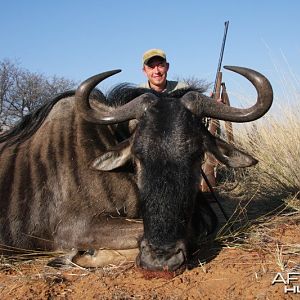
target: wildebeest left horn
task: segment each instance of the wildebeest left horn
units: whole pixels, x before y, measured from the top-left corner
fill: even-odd
[[[267,78],[258,72],[251,69],[233,66],[225,66],[224,68],[235,72],[245,77],[253,84],[256,89],[258,94],[256,103],[249,108],[244,109],[231,107],[211,100],[212,99],[195,92],[190,92],[183,96],[182,99],[183,104],[191,111],[195,114],[204,117],[210,117],[221,120],[236,122],[246,122],[253,121],[263,116],[271,107],[273,99],[273,92],[272,87]]]
[[[157,101],[156,97],[152,94],[144,94],[134,99],[128,103],[122,106],[116,107],[109,106],[104,104],[99,108],[92,108],[89,101],[89,97],[92,91],[100,82],[109,77],[122,71],[118,69],[116,70],[108,71],[91,77],[86,80],[77,88],[75,96],[76,100],[76,106],[77,110],[83,117],[85,119],[90,122],[102,124],[109,124],[118,123],[133,119],[138,119],[151,104],[155,101]]]

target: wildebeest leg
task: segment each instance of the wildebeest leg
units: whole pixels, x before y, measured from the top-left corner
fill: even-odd
[[[90,227],[88,229],[77,242],[76,248],[80,250],[93,249],[107,248],[105,249],[130,249],[138,247],[138,239],[142,236],[143,232],[143,224],[141,220],[133,219],[129,219],[122,217],[118,217],[106,216],[98,219],[93,220]]]
[[[49,266],[58,267],[74,263],[83,267],[101,267],[109,264],[113,264],[117,265],[124,262],[134,261],[139,251],[138,248],[138,241],[143,233],[143,223],[139,220],[132,220],[124,218],[115,218],[110,216],[106,216],[93,221],[89,230],[77,240],[76,251],[72,251],[66,255],[55,259],[48,263]]]
[[[134,248],[132,249],[123,249],[119,250],[109,249],[105,249],[82,251],[72,250],[71,252],[67,253],[63,256],[57,257],[49,261],[47,265],[52,267],[59,268],[65,266],[79,266],[87,268],[103,267],[109,265],[119,265],[125,263],[134,262],[139,252],[139,248]]]
[[[134,262],[139,252],[139,248],[134,248],[132,249],[120,249],[122,250],[104,249],[96,250],[92,253],[89,253],[89,251],[82,253],[79,252],[73,257],[72,262],[79,266],[88,268],[91,267],[101,267],[106,266],[110,264],[117,265],[128,262]]]

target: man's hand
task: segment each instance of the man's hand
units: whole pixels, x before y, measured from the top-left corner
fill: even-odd
[[[221,98],[219,98],[215,100],[219,103],[223,103],[223,99]],[[210,93],[210,98],[213,98],[213,92]]]

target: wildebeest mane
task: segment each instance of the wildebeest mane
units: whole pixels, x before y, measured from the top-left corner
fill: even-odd
[[[135,85],[128,83],[121,83],[116,86],[111,90],[110,90],[106,96],[108,104],[113,106],[117,106],[125,104],[129,102],[133,99],[145,93],[151,93],[155,95],[159,98],[164,98],[168,97],[173,98],[180,98],[185,94],[190,91],[196,91],[203,94],[206,90],[206,86],[190,86],[186,88],[179,89],[172,92],[159,93],[151,89],[139,87]]]
[[[26,115],[13,127],[0,135],[0,143],[7,141],[7,145],[14,145],[17,141],[21,142],[32,136],[32,134],[36,132],[43,122],[55,104],[63,98],[68,97],[74,96],[75,92],[74,90],[70,90],[59,94],[53,98],[49,100],[43,105],[32,112]]]
[[[71,97],[75,95],[75,90],[70,90],[61,93],[52,98],[47,101],[41,106],[32,112],[26,115],[13,127],[0,135],[0,143],[6,142],[8,146],[15,144],[17,142],[23,142],[35,133],[39,128],[42,124],[49,113],[56,103],[65,98]],[[103,94],[99,90],[95,89],[92,93],[92,97],[98,100],[102,98]]]

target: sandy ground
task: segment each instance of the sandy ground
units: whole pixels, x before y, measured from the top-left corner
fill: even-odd
[[[299,293],[294,294],[293,292],[284,293],[284,284],[279,282],[272,285],[275,276],[279,271],[285,279],[288,272],[298,272],[298,279],[294,281],[295,291],[300,284],[300,268],[299,249],[300,245],[299,222],[292,220],[288,223],[286,218],[274,223],[265,230],[260,231],[264,233],[259,237],[250,238],[251,247],[220,247],[214,244],[201,251],[196,266],[173,278],[157,278],[147,279],[135,266],[133,262],[120,266],[109,266],[105,268],[90,270],[74,267],[66,269],[55,269],[47,266],[44,258],[12,265],[2,260],[0,272],[0,299],[152,299],[300,299],[300,287],[298,287]],[[293,288],[290,284],[287,288]]]

